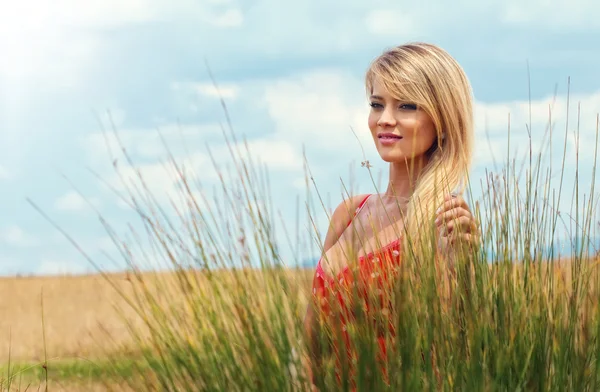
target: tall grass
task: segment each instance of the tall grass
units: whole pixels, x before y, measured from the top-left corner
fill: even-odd
[[[482,228],[481,244],[474,249],[463,248],[453,257],[455,274],[450,282],[451,296],[440,296],[441,278],[430,248],[418,249],[415,260],[405,260],[387,294],[394,305],[387,316],[394,324],[396,336],[386,335],[390,349],[385,366],[377,361],[376,328],[359,305],[355,309],[356,320],[349,328],[351,343],[358,353],[354,363],[343,365],[339,374],[331,342],[341,346],[339,327],[322,323],[318,338],[323,349],[320,365],[311,367],[315,383],[320,390],[347,390],[355,386],[360,390],[527,390],[542,391],[565,390],[600,390],[600,333],[598,256],[588,245],[595,226],[595,157],[591,189],[582,195],[577,178],[573,195],[564,195],[563,185],[568,129],[567,125],[558,187],[550,153],[550,168],[543,168],[544,151],[530,151],[521,163],[509,156],[498,173],[490,173],[479,185],[487,190],[480,200],[468,199]],[[312,271],[296,268],[283,258],[278,233],[288,238],[294,250],[315,239],[299,234],[291,238],[284,222],[278,222],[272,204],[268,176],[251,155],[244,140],[237,140],[223,102],[227,123],[222,133],[229,148],[231,171],[227,172],[212,160],[221,183],[211,197],[195,172],[177,161],[165,144],[170,167],[180,185],[177,197],[170,200],[170,206],[162,205],[139,171],[134,183],[122,176],[125,195],[112,188],[138,214],[144,233],[132,231],[133,245],[116,235],[115,228],[99,216],[128,266],[134,295],[122,294],[143,320],[143,327],[129,325],[140,350],[139,376],[129,383],[133,390],[240,391],[290,391],[311,390],[309,353],[305,344],[303,318],[311,297]],[[558,206],[563,198],[572,197],[576,214],[567,218],[574,222],[572,256],[563,261],[554,254],[557,227],[566,221]],[[317,234],[315,203],[326,210],[319,193],[316,203],[309,194],[305,205],[308,221]],[[141,272],[151,259],[167,267],[172,273],[156,270],[152,276]],[[545,140],[550,146],[554,130],[550,116]],[[123,154],[131,168],[136,168],[124,147]],[[307,169],[307,185],[313,178]],[[386,376],[379,369],[386,366]]]
[[[12,328],[10,332],[9,346],[8,361],[5,367],[6,369],[6,374],[0,374],[0,391],[17,391],[33,389],[31,382],[23,379],[23,375],[32,370],[38,370],[40,374],[39,379],[44,381],[41,385],[38,385],[37,391],[48,391],[48,360],[46,340],[46,333],[44,313],[44,300],[43,289],[40,295],[41,311],[42,336],[44,351],[44,360],[40,363],[33,365],[28,365],[24,366],[20,365],[16,365],[11,362],[12,344]]]

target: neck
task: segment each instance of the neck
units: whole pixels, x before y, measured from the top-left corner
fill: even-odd
[[[390,180],[386,190],[382,197],[392,199],[407,199],[411,197],[414,192],[418,180],[422,173],[425,166],[427,165],[428,160],[424,157],[415,161],[397,162],[390,163]]]

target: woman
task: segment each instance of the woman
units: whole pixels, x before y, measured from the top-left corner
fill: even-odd
[[[389,166],[389,183],[384,193],[375,195],[359,195],[344,201],[334,210],[323,247],[323,255],[316,268],[312,286],[313,300],[309,305],[305,320],[305,326],[310,345],[312,370],[320,369],[319,345],[316,338],[319,320],[323,318],[341,324],[349,359],[353,354],[347,337],[347,327],[354,315],[347,293],[352,292],[364,300],[364,309],[368,312],[378,304],[380,313],[389,314],[386,291],[402,260],[419,260],[423,249],[428,250],[432,234],[438,246],[435,250],[435,260],[442,261],[440,270],[451,271],[449,255],[461,246],[477,244],[478,239],[476,222],[467,204],[460,195],[464,190],[472,155],[473,123],[471,89],[467,78],[458,63],[445,51],[434,45],[423,43],[411,43],[388,50],[373,61],[366,74],[366,88],[371,106],[368,125],[379,155]],[[380,359],[386,356],[386,348],[383,333],[379,333]],[[392,322],[377,326],[393,329]],[[376,301],[371,300],[375,292]]]

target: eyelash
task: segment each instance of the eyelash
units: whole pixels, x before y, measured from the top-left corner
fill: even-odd
[[[413,104],[403,104],[399,106],[399,109],[406,110],[417,110],[417,105]],[[378,103],[371,102],[369,105],[373,108],[382,108],[382,105]]]

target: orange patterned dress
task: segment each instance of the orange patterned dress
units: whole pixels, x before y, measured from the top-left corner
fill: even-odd
[[[349,298],[359,298],[368,317],[378,323],[378,333],[379,355],[380,360],[384,360],[387,355],[384,333],[381,326],[386,324],[392,336],[394,336],[394,328],[390,313],[390,291],[392,278],[398,273],[400,261],[400,238],[381,248],[359,258],[356,264],[356,272],[349,266],[344,267],[334,278],[322,269],[323,259],[320,259],[317,265],[312,284],[312,290],[313,298],[316,302],[320,317],[328,318],[330,322],[341,323],[347,354],[350,361],[357,354],[352,350],[348,327],[355,315],[351,308]],[[355,213],[355,217],[371,195],[368,195],[360,204]],[[352,297],[354,287],[358,287],[358,297]],[[339,348],[334,347],[337,356],[339,366]],[[353,217],[348,223],[347,227],[352,223]]]

